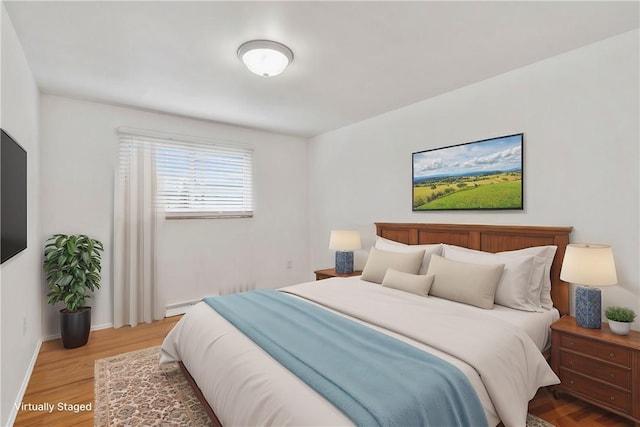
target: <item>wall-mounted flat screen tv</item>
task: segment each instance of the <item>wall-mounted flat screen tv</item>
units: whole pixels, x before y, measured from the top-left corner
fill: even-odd
[[[417,152],[412,154],[412,179],[413,211],[466,210],[523,210],[523,134],[521,133]]]
[[[0,231],[1,239],[0,254],[1,262],[3,263],[25,249],[27,245],[27,153],[9,134],[1,129],[0,164]]]

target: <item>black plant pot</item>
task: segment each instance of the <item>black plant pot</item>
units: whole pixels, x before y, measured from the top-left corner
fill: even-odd
[[[60,310],[60,326],[62,339],[64,348],[68,348],[69,349],[84,346],[88,341],[90,331],[91,319],[91,307],[83,307],[75,312],[70,312],[65,309]]]

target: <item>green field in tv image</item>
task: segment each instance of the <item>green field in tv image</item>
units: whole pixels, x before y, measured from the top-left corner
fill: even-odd
[[[519,134],[421,152],[413,154],[413,211],[448,210],[499,209],[523,209],[522,194],[522,134]]]

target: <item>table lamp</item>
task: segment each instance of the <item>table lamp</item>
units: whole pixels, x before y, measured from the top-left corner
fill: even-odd
[[[356,230],[332,230],[330,237],[329,248],[336,251],[335,258],[335,269],[337,274],[349,274],[353,272],[354,263],[353,251],[361,248],[361,244],[360,233]]]
[[[560,276],[561,280],[585,286],[576,286],[575,315],[577,325],[586,328],[597,329],[601,327],[601,290],[597,287],[613,285],[617,283],[617,278],[612,249],[609,245],[595,244],[570,244],[567,245]]]

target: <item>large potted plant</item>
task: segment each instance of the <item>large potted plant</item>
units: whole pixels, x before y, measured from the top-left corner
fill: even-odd
[[[636,316],[635,312],[631,309],[625,307],[611,306],[605,310],[605,316],[609,321],[610,330],[614,333],[621,335],[629,335],[630,327]]]
[[[65,348],[76,348],[86,344],[89,336],[91,321],[91,307],[84,306],[86,301],[96,289],[100,288],[101,272],[101,253],[103,249],[102,243],[85,235],[74,235],[56,234],[47,240],[44,250],[44,268],[49,288],[48,303],[53,305],[60,301],[65,304],[65,308],[60,310],[60,326],[63,344]]]

